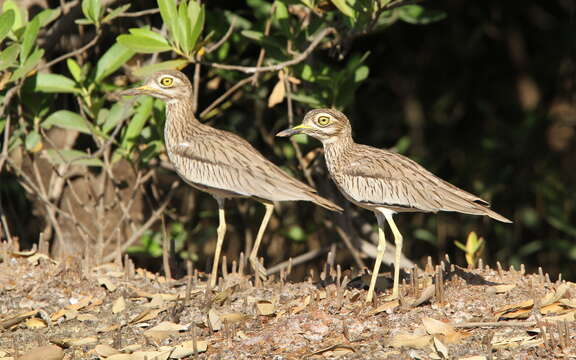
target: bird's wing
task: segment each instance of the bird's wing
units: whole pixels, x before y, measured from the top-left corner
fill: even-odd
[[[440,210],[447,211],[456,211],[475,214],[480,213],[485,214],[481,209],[486,208],[490,205],[483,200],[438,178],[414,161],[397,153],[361,145],[357,145],[353,156],[348,157],[346,161],[334,175],[335,181],[347,196],[360,203],[370,204],[374,206],[386,206],[409,210],[415,210],[435,212]]]
[[[337,209],[338,207],[327,200],[320,197],[313,188],[290,176],[255,150],[247,141],[237,135],[221,130],[217,130],[205,136],[196,136],[185,141],[173,145],[168,149],[171,153],[171,159],[180,175],[186,180],[193,183],[234,193],[239,195],[273,201],[306,200],[315,202],[325,207]]]

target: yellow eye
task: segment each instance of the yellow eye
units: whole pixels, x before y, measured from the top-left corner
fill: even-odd
[[[160,79],[160,84],[165,87],[169,87],[172,86],[173,83],[173,79],[170,77],[164,77]]]
[[[330,122],[330,117],[326,116],[319,116],[317,119],[317,121],[318,125],[323,126],[327,126]]]

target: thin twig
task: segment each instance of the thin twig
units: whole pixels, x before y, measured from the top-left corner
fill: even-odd
[[[227,31],[222,38],[215,43],[210,45],[211,46],[207,46],[205,51],[206,53],[210,53],[216,50],[217,49],[226,42],[233,33],[234,31],[237,19],[236,17],[233,17],[229,27]]]
[[[249,67],[251,66],[243,66],[223,64],[211,62],[204,62],[202,63],[219,69],[240,71],[245,73],[254,74],[262,72],[278,71],[286,67],[297,64],[305,60],[314,50],[324,38],[330,34],[334,34],[337,33],[336,29],[332,27],[328,27],[316,34],[307,49],[294,58],[290,60],[273,65],[261,67],[257,66]]]
[[[330,251],[330,247],[324,247],[319,249],[315,249],[303,254],[289,260],[276,265],[268,269],[266,275],[269,276],[287,268],[290,266],[298,265],[307,262],[320,256]]]
[[[117,18],[124,17],[138,17],[148,15],[156,14],[160,12],[160,8],[155,8],[151,9],[133,12],[125,12],[120,14],[116,16]]]
[[[331,220],[325,219],[324,222],[327,227],[334,227],[337,233],[348,249],[352,255],[358,267],[361,269],[365,268],[366,266],[360,255],[359,251],[353,245],[349,235],[343,230],[341,226],[332,222]]]
[[[222,95],[216,99],[216,100],[200,113],[199,118],[203,119],[215,108],[221,103],[225,101],[229,96],[242,87],[251,81],[254,75],[253,75],[239,81]]]
[[[82,47],[78,49],[63,55],[37,68],[38,73],[42,70],[49,68],[54,65],[60,62],[69,58],[83,53],[87,50],[95,45],[99,39],[101,35],[101,31],[97,30],[96,34],[92,40]]]
[[[24,82],[20,78],[19,82],[7,91],[0,106],[0,116],[1,118],[4,114],[6,109],[9,104],[14,96],[16,95],[22,86]]]
[[[7,115],[6,119],[6,123],[4,129],[4,138],[2,148],[2,150],[0,154],[0,173],[2,173],[3,167],[6,160],[8,156],[8,149],[9,137],[11,121],[11,117]]]
[[[537,325],[538,321],[504,321],[500,322],[469,322],[455,323],[449,324],[456,328],[466,328],[489,327],[532,327]]]
[[[270,15],[266,22],[265,27],[264,36],[269,36],[270,31],[272,22],[272,19],[276,10],[276,3],[272,3],[274,4],[270,7]],[[263,47],[261,47],[259,55],[257,60],[256,67],[261,67],[262,63],[263,63],[266,53],[266,49]],[[256,73],[252,81],[252,85],[256,86],[258,83],[258,73]]]

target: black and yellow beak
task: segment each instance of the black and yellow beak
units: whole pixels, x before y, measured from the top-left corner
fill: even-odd
[[[286,129],[276,134],[276,136],[281,137],[287,137],[302,133],[303,132],[307,129],[313,129],[311,128],[313,127],[302,124],[292,128]]]
[[[160,92],[156,89],[147,85],[142,85],[142,86],[129,89],[119,92],[119,95],[123,96],[144,95],[152,95],[157,93]]]

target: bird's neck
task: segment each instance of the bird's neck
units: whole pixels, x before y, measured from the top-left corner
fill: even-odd
[[[333,169],[337,168],[337,164],[348,154],[351,152],[351,149],[355,144],[351,134],[342,134],[337,137],[334,137],[323,141],[323,145],[324,149],[326,162],[329,169],[332,172]]]
[[[175,144],[183,142],[186,139],[198,134],[203,126],[196,118],[190,101],[182,100],[171,100],[166,103],[166,120],[164,134],[165,132],[165,140],[167,144]]]

